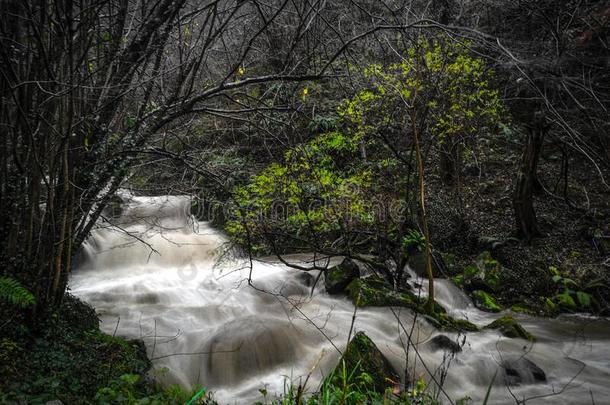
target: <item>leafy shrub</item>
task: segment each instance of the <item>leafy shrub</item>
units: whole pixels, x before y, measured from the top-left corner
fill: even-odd
[[[571,311],[580,310],[588,310],[599,305],[592,295],[585,291],[599,286],[594,282],[584,285],[580,285],[575,281],[562,275],[560,271],[554,266],[550,266],[549,270],[558,292],[550,299],[547,299],[547,307],[552,310],[558,306],[563,309]]]

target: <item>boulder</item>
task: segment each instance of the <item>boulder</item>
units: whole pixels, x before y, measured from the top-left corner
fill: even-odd
[[[510,386],[513,386],[521,384],[530,384],[544,382],[546,381],[546,374],[540,367],[525,357],[519,357],[517,358],[504,360],[502,363],[502,367],[504,372],[505,383]]]
[[[453,353],[461,352],[462,348],[459,343],[451,339],[445,335],[437,335],[430,340],[427,344],[429,346],[435,351],[445,351]]]
[[[398,374],[387,359],[368,336],[363,332],[358,332],[349,343],[345,351],[338,364],[328,378],[330,383],[338,387],[343,387],[343,379],[344,371],[350,378],[347,384],[362,384],[364,389],[371,390],[382,393],[388,388],[394,387],[399,384],[400,378]],[[362,378],[365,374],[367,378]]]
[[[535,337],[524,329],[522,325],[516,320],[510,316],[504,316],[494,321],[485,327],[487,329],[494,329],[499,331],[503,335],[510,338],[521,338],[530,341],[535,341]]]
[[[346,258],[338,265],[327,269],[325,273],[325,285],[326,291],[330,294],[339,294],[344,292],[346,288],[352,281],[360,276],[360,270],[357,264],[353,260]]]
[[[410,291],[405,289],[395,290],[392,287],[386,280],[376,275],[372,275],[365,278],[358,278],[353,280],[346,289],[349,295],[352,299],[355,305],[360,307],[371,306],[391,306],[406,307],[416,309],[420,304],[420,300]]]
[[[315,277],[309,273],[307,272],[300,272],[297,277],[300,282],[307,287],[311,287],[315,281]]]
[[[365,278],[357,278],[350,283],[346,290],[356,306],[360,307],[373,306],[381,306],[404,307],[409,308],[419,313],[421,317],[438,329],[444,329],[454,331],[477,331],[478,327],[466,320],[452,318],[447,314],[445,309],[435,301],[432,313],[428,313],[425,308],[426,298],[419,297],[409,290],[403,289],[396,290],[384,279],[376,275],[373,275]]]
[[[517,304],[510,307],[510,310],[516,313],[519,313],[529,315],[536,315],[536,312],[532,309],[523,305],[522,305]]]

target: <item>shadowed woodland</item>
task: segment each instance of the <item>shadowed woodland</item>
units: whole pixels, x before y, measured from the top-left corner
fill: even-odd
[[[584,369],[556,371],[545,363],[544,371],[524,356],[555,338],[550,329],[583,336],[596,327],[579,322],[600,322],[591,340],[602,344],[610,330],[610,3],[602,0],[439,0],[412,0],[205,0],[0,0],[0,403],[16,403],[214,403],[212,381],[235,381],[235,403],[251,403],[239,378],[218,377],[213,370],[217,353],[240,352],[243,343],[215,339],[209,348],[188,347],[188,353],[207,356],[209,381],[173,381],[171,362],[168,381],[154,373],[166,352],[155,355],[158,333],[155,319],[153,340],[121,333],[121,323],[98,325],[100,295],[87,295],[98,279],[80,278],[99,259],[107,229],[126,237],[115,252],[134,243],[146,251],[138,265],[156,263],[196,268],[208,251],[163,250],[158,243],[180,247],[210,241],[180,239],[200,225],[221,241],[222,261],[243,264],[246,293],[270,297],[305,321],[336,353],[336,368],[312,354],[306,379],[287,381],[281,393],[257,387],[261,403],[518,403],[538,403],[550,395],[561,403],[604,403],[604,390],[596,395],[595,379],[610,375],[610,369],[588,371],[588,359],[573,357]],[[512,363],[497,361],[510,396],[495,399],[494,370],[480,370],[487,380],[456,396],[451,384],[450,365],[472,335],[498,330],[503,339],[521,339],[532,346]],[[402,370],[364,326],[372,307],[385,310],[376,314],[394,327],[404,351]],[[306,301],[332,312],[316,295],[348,305],[340,343],[322,325],[307,312]],[[297,363],[296,337],[262,333],[243,340],[278,347],[277,361],[255,354],[257,366]],[[270,260],[306,285],[299,299],[256,278],[258,263]],[[414,341],[419,322],[429,323],[431,339],[452,358],[429,368]],[[582,372],[592,395],[561,398]],[[510,387],[547,382],[555,387],[531,394],[513,393]],[[460,300],[484,315],[457,316]],[[315,387],[310,377],[326,367],[330,372]],[[153,292],[139,304],[167,304]],[[227,354],[236,361],[222,366],[240,372],[238,354]],[[227,402],[229,388],[220,389],[219,403]],[[168,205],[161,203],[162,196],[182,196]],[[283,350],[295,358],[280,362]],[[109,300],[121,307],[121,296]]]

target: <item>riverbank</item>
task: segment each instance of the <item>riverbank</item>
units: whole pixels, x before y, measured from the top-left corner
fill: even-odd
[[[541,316],[555,316],[561,313],[585,312],[597,315],[608,315],[610,311],[610,274],[608,270],[610,256],[610,198],[598,175],[586,161],[570,160],[569,176],[563,176],[564,164],[561,149],[550,143],[543,148],[537,176],[539,185],[534,202],[541,234],[525,245],[515,238],[515,227],[512,203],[515,171],[520,163],[521,155],[520,145],[509,137],[482,139],[482,147],[468,161],[461,178],[459,198],[442,183],[438,173],[431,171],[427,177],[431,239],[437,251],[445,254],[443,276],[450,278],[461,274],[485,252],[500,265],[499,278],[500,288],[489,290],[502,308],[518,307]]]
[[[99,327],[99,320],[93,307],[68,294],[58,311],[50,316],[47,323],[28,327],[20,316],[10,313],[10,308],[2,306],[2,336],[0,340],[0,404],[44,404],[50,401],[60,401],[64,404],[183,404],[193,395],[175,386],[162,388],[146,375],[152,365],[147,356],[143,342],[138,340],[128,340],[103,333]]]

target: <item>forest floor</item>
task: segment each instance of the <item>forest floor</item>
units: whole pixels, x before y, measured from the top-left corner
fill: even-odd
[[[472,161],[466,165],[461,183],[462,217],[464,221],[460,221],[458,200],[455,193],[447,190],[437,175],[431,173],[428,180],[428,202],[430,214],[431,238],[436,248],[455,256],[457,265],[453,269],[462,269],[484,251],[488,251],[502,266],[502,288],[495,292],[496,300],[505,307],[516,305],[528,307],[538,314],[551,314],[564,311],[590,312],[604,314],[610,314],[610,196],[598,173],[593,170],[589,162],[570,156],[567,186],[562,175],[562,151],[548,146],[543,150],[538,169],[538,178],[543,187],[535,197],[535,210],[542,235],[526,246],[515,239],[515,225],[512,204],[513,188],[521,157],[520,144],[505,141],[486,144]],[[547,298],[556,303],[557,294],[567,292],[575,298],[576,307],[549,308]],[[594,299],[590,306],[580,305],[576,297],[579,292],[590,294]],[[562,278],[554,277],[552,268],[556,268]]]

